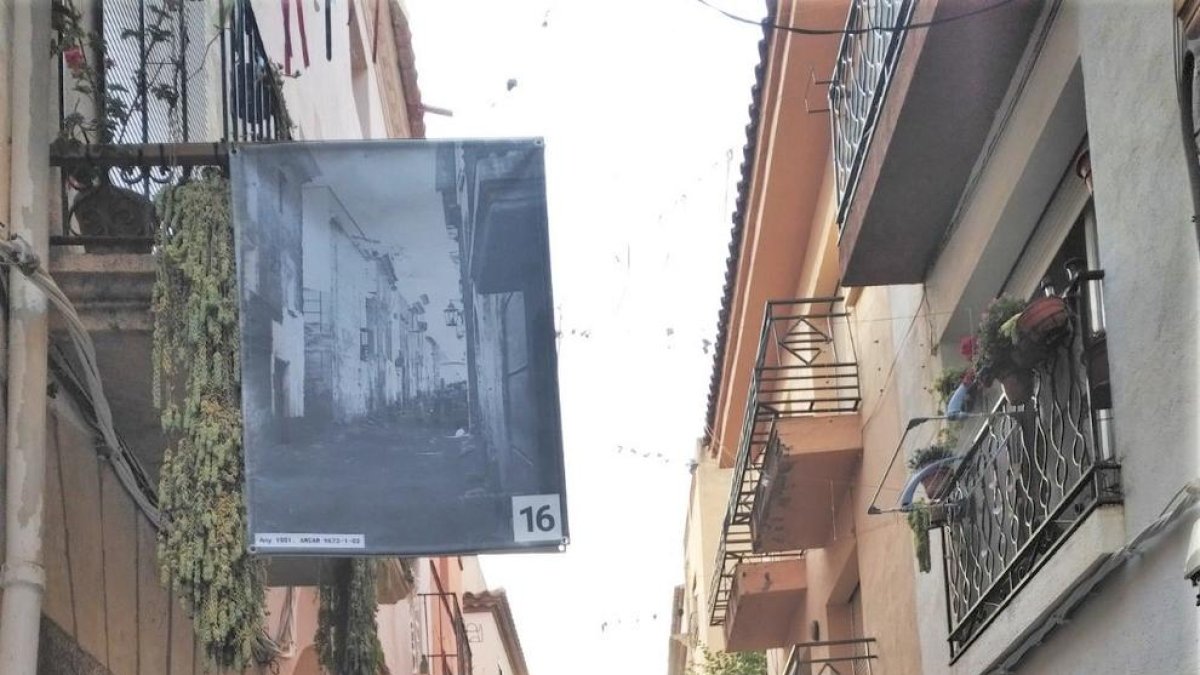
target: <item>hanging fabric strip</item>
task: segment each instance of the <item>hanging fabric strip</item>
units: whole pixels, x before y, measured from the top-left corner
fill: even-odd
[[[372,64],[376,62],[379,36],[379,31],[380,7],[382,4],[383,0],[375,0],[375,10],[373,20],[372,60]]]
[[[298,27],[302,51],[302,57],[305,68],[309,68],[310,64],[309,53],[307,43],[306,28],[304,16],[303,0],[295,0]]]
[[[325,0],[325,31],[326,55],[327,61],[332,61],[332,19],[331,0]]]
[[[283,20],[284,38],[284,74],[289,76],[293,73],[291,64],[292,50],[290,28],[290,6],[287,0],[281,0]]]

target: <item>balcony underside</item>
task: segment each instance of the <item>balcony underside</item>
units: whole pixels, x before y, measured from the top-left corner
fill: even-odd
[[[860,415],[854,414],[779,420],[776,424],[780,442],[773,456],[767,457],[760,495],[755,502],[755,513],[751,520],[755,551],[766,553],[825,547],[834,533],[830,505],[841,501],[852,479],[862,449]]]
[[[758,651],[789,646],[794,642],[793,629],[797,615],[803,612],[807,583],[805,563],[803,559],[740,564],[737,568],[730,600],[729,614],[725,623],[726,651]]]
[[[955,22],[950,28],[906,32],[874,125],[854,183],[849,186],[849,202],[843,204],[842,229],[839,251],[844,286],[890,285],[921,282],[930,266],[989,133],[1044,4],[1033,0],[1021,0]],[[976,4],[947,0],[922,0],[911,15],[914,22],[935,21],[958,15]]]
[[[106,396],[112,409],[120,413],[114,416],[115,428],[141,464],[153,484],[157,484],[166,439],[161,431],[159,411],[152,404],[152,320],[150,312],[151,295],[155,279],[155,263],[151,255],[73,253],[58,248],[51,257],[50,268],[52,274],[73,304],[92,338]],[[51,326],[57,343],[70,352],[62,318],[54,312]]]

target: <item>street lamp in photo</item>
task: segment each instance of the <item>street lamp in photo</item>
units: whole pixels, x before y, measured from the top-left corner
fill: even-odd
[[[459,326],[462,320],[462,312],[451,300],[444,311],[446,326],[451,327]]]

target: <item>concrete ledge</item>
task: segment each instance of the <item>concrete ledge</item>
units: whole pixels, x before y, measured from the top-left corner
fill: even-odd
[[[50,257],[49,272],[74,305],[81,318],[90,331],[148,331],[152,329],[150,306],[156,274],[155,260],[150,254],[93,254],[69,252],[54,250]],[[52,330],[64,330],[61,318],[54,314],[52,318]]]

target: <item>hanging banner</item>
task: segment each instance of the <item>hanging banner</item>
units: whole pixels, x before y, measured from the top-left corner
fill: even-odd
[[[568,539],[549,258],[543,151],[541,140],[499,141],[410,141],[268,144],[239,147],[230,157],[240,290],[242,397],[250,551],[264,555],[452,554],[560,548]]]

